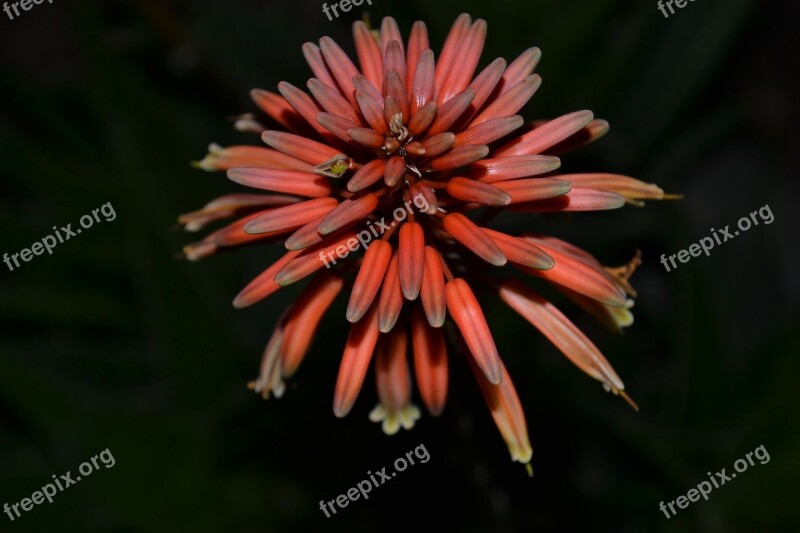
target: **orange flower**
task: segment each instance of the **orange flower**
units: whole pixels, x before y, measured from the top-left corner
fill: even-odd
[[[606,210],[666,197],[659,187],[617,174],[557,174],[561,154],[604,136],[609,125],[586,110],[526,125],[519,113],[543,82],[534,70],[541,56],[539,48],[530,48],[509,64],[500,57],[476,74],[487,31],[486,23],[463,14],[456,19],[436,62],[424,22],[415,22],[406,45],[394,19],[386,17],[377,33],[359,21],[352,26],[359,67],[328,36],[301,48],[313,74],[306,91],[282,81],[277,93],[255,89],[250,95],[264,116],[244,115],[235,123],[238,130],[258,132],[266,146],[211,146],[208,155],[196,165],[205,170],[223,170],[236,183],[259,190],[262,194],[228,194],[179,219],[189,232],[231,216],[236,220],[183,250],[191,261],[243,244],[284,242],[287,253],[244,288],[233,302],[236,308],[249,306],[306,277],[314,278],[278,323],[264,353],[259,377],[250,386],[265,397],[284,393],[284,380],[296,372],[326,311],[345,286],[351,287],[345,319],[352,323],[336,381],[334,415],[345,417],[357,399],[374,355],[379,404],[369,415],[388,435],[413,426],[420,413],[412,401],[412,376],[407,361],[410,344],[415,378],[423,404],[434,417],[444,410],[448,386],[448,361],[444,325],[450,316],[456,343],[461,345],[513,460],[528,464],[532,454],[523,410],[476,295],[476,290],[495,290],[507,304],[540,331],[578,367],[627,400],[622,381],[594,344],[549,302],[520,281],[500,276],[500,267],[509,264],[539,283],[547,282],[616,330],[631,324],[632,288],[628,281],[640,259],[617,269],[605,268],[588,253],[554,237],[531,234],[513,236],[485,226],[503,209],[523,213]]]

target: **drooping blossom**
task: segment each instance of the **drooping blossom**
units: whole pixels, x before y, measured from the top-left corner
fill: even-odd
[[[488,28],[485,21],[462,14],[455,22],[437,58],[431,48],[425,23],[415,22],[406,42],[393,18],[383,19],[379,32],[358,21],[352,26],[358,65],[329,36],[301,47],[313,75],[303,89],[282,81],[275,92],[256,89],[250,95],[263,116],[243,115],[235,122],[238,130],[259,133],[264,145],[212,146],[198,167],[211,171],[225,171],[231,180],[252,190],[226,195],[179,219],[189,232],[226,218],[234,221],[183,250],[191,261],[246,244],[284,245],[286,253],[254,279],[234,299],[236,309],[249,306],[284,288],[310,279],[276,325],[263,355],[260,374],[250,387],[265,397],[283,395],[285,381],[297,371],[327,310],[339,295],[349,299],[345,317],[332,318],[351,323],[336,382],[332,411],[341,418],[351,411],[372,363],[380,402],[369,415],[388,435],[413,426],[421,412],[412,402],[414,384],[428,413],[437,417],[445,407],[448,389],[449,346],[461,346],[512,459],[528,465],[532,452],[521,402],[499,353],[477,295],[493,290],[578,367],[614,394],[626,397],[623,383],[601,352],[558,308],[535,291],[536,284],[552,284],[570,300],[617,330],[631,324],[633,289],[627,281],[640,261],[638,257],[621,268],[606,268],[587,252],[557,238],[535,232],[538,213],[608,210],[666,196],[659,187],[617,173],[559,174],[560,155],[604,136],[609,125],[586,110],[527,124],[518,113],[539,88],[542,79],[534,72],[541,55],[538,48],[529,48],[509,64],[502,57],[477,70]],[[510,210],[529,220],[530,233],[515,236],[488,227],[494,215]]]

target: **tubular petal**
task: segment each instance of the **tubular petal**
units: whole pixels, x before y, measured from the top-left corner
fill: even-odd
[[[443,328],[433,328],[429,326],[421,309],[416,305],[411,315],[411,330],[415,372],[418,390],[428,411],[432,416],[439,416],[444,409],[448,388],[448,360],[444,332]]]
[[[468,87],[480,59],[484,46],[487,30],[486,20],[477,19],[465,36],[458,51],[459,63],[457,67],[451,68],[441,87],[440,102],[446,102]]]
[[[420,60],[425,51],[429,49],[429,42],[427,28],[424,22],[420,21],[416,21],[412,26],[409,38],[407,50],[407,89],[410,94],[414,92],[412,88]],[[411,103],[413,108],[414,104],[413,99]],[[433,90],[431,90],[431,95],[433,95]],[[433,75],[430,79],[433,80]]]
[[[625,205],[625,197],[615,192],[579,187],[572,187],[570,191],[561,196],[533,201],[519,199],[514,202],[525,202],[514,206],[514,210],[530,212],[582,211],[593,211],[617,209]],[[510,182],[501,182],[512,184],[527,180],[519,180]],[[564,181],[562,183],[570,183]]]
[[[454,148],[446,154],[430,161],[431,167],[437,170],[449,170],[468,165],[486,157],[490,150],[488,146],[484,145],[462,145]]]
[[[504,254],[497,245],[484,231],[464,215],[460,213],[451,213],[445,216],[443,224],[446,231],[452,235],[454,239],[463,245],[485,261],[496,266],[502,266],[506,264],[507,260]]]
[[[386,162],[384,173],[384,178],[385,182],[388,186],[392,187],[398,184],[405,174],[406,170],[406,163],[405,158],[398,156],[393,156]]]
[[[406,299],[414,300],[418,297],[421,287],[425,263],[425,241],[424,234],[421,224],[414,222],[407,222],[400,228],[398,249],[399,257],[399,273],[402,292]]]
[[[341,95],[339,91],[326,85],[316,78],[312,78],[306,83],[309,89],[316,100],[322,108],[332,114],[348,118],[357,124],[360,124],[360,119],[353,106]],[[355,102],[355,96],[353,98]]]
[[[388,129],[384,116],[384,111],[381,105],[373,98],[369,94],[362,91],[356,91],[356,98],[363,116],[372,129],[382,134],[386,133]]]
[[[407,361],[407,336],[405,330],[401,328],[396,328],[382,338],[377,347],[375,371],[376,377],[376,386],[380,403],[370,414],[370,420],[374,422],[382,421],[382,429],[388,436],[397,433],[401,426],[409,431],[420,417],[419,409],[410,402],[411,390],[411,381]]]
[[[337,150],[328,146],[306,138],[294,134],[270,130],[262,132],[262,141],[275,149],[313,165],[319,165],[339,155]]]
[[[521,283],[515,280],[509,280],[500,288],[500,296],[508,305],[539,330],[578,367],[590,376],[616,391],[624,391],[624,385],[606,359],[593,343],[570,321],[555,306]]]
[[[353,35],[358,58],[361,66],[361,70],[369,81],[373,85],[377,88],[382,86],[383,82],[384,71],[381,50],[364,21],[356,21],[353,25]]]
[[[194,165],[206,171],[216,171],[239,167],[254,167],[307,172],[313,172],[313,165],[279,151],[257,146],[232,146],[225,148],[215,144],[211,144],[208,149],[210,153],[203,159]]]
[[[333,411],[336,417],[341,418],[347,415],[352,408],[363,384],[379,335],[379,331],[377,327],[377,305],[373,305],[364,317],[357,323],[352,326],[349,333],[339,369],[334,397]]]
[[[537,47],[533,47],[526,50],[510,64],[503,75],[500,87],[500,94],[505,93],[518,83],[531,75],[541,59],[541,50]]]
[[[378,197],[372,193],[366,193],[360,196],[345,200],[327,214],[320,224],[318,228],[319,233],[324,236],[330,234],[359,220],[365,219],[369,214],[373,212],[378,205]]]
[[[357,192],[366,188],[372,185],[378,181],[383,177],[385,169],[385,162],[381,159],[374,159],[353,174],[347,184],[347,189],[352,192]]]
[[[441,263],[441,259],[438,252],[430,246],[425,246],[425,255],[424,270],[421,287],[421,300],[428,322],[431,327],[437,328],[441,327],[444,323],[446,315],[446,304],[445,281]]]
[[[494,152],[494,156],[505,156],[539,154],[561,142],[589,124],[594,118],[591,111],[585,110],[571,113],[550,121],[511,141]]]
[[[281,358],[284,376],[289,377],[293,375],[299,366],[308,350],[321,320],[343,287],[343,279],[339,276],[329,273],[316,277],[302,292],[293,305],[284,322],[284,335],[281,353]]]
[[[403,296],[400,282],[399,269],[399,255],[395,253],[390,262],[385,275],[378,307],[378,325],[379,329],[382,333],[386,333],[392,330],[400,314],[403,302]]]
[[[491,103],[472,121],[471,126],[477,125],[489,120],[513,115],[523,108],[532,97],[541,85],[541,76],[534,74],[521,81],[512,87]]]
[[[626,303],[626,297],[624,293],[610,278],[606,272],[547,245],[540,240],[524,236],[523,238],[543,249],[555,262],[554,268],[547,270],[539,270],[521,267],[526,272],[542,278],[553,283],[563,286],[608,305],[616,307],[624,307]]]
[[[439,59],[436,66],[435,77],[435,92],[437,96],[437,105],[441,106],[444,102],[444,85],[448,75],[452,69],[457,68],[458,56],[462,49],[463,41],[470,29],[472,21],[470,16],[464,13],[459,16],[454,23],[444,43]]]
[[[389,265],[392,255],[392,247],[385,241],[377,240],[370,244],[365,253],[364,258],[353,286],[346,314],[347,320],[352,323],[358,322],[364,315],[372,304],[384,279],[384,275]]]
[[[472,164],[472,174],[476,179],[488,183],[492,183],[539,175],[553,171],[559,168],[561,163],[559,158],[551,156],[539,155],[521,155],[517,156],[503,157],[482,160]]]
[[[505,367],[501,362],[502,381],[498,386],[487,382],[474,363],[470,364],[476,379],[496,425],[509,450],[512,460],[525,464],[529,464],[531,460],[533,451],[529,441],[527,426],[521,404],[513,384]]]
[[[284,255],[250,282],[233,300],[233,307],[239,309],[247,307],[269,296],[281,287],[274,282],[274,275],[300,254],[300,251],[290,251]]]
[[[235,182],[249,187],[276,192],[308,197],[324,197],[330,195],[331,189],[328,180],[316,174],[296,171],[255,168],[232,168],[227,171],[228,178]]]
[[[504,206],[511,203],[512,198],[507,192],[486,183],[463,177],[456,177],[449,180],[447,186],[447,192],[454,198],[469,202],[476,202],[484,205],[499,206]]]
[[[351,106],[355,107],[356,103],[354,94],[355,90],[352,80],[359,72],[348,57],[335,41],[329,37],[325,36],[320,39],[320,50],[333,76],[336,80],[343,96],[350,102]]]
[[[446,284],[446,295],[448,312],[458,327],[475,361],[488,381],[495,386],[502,381],[502,364],[489,328],[478,302],[466,281],[460,278],[456,278]]]
[[[481,144],[489,144],[503,138],[524,124],[523,118],[518,115],[513,116],[496,118],[481,122],[463,131],[456,135],[456,145]]]
[[[544,178],[532,178],[507,181],[493,182],[493,186],[509,194],[511,198],[511,203],[516,204],[538,200],[562,196],[570,191],[571,187],[568,182],[556,179]]]
[[[432,50],[428,49],[421,53],[418,65],[415,66],[415,71],[409,93],[411,97],[410,107],[410,111],[412,115],[416,113],[418,109],[429,104],[433,104],[436,110],[434,95],[435,67],[434,54]]]
[[[297,203],[283,207],[272,209],[244,225],[244,233],[253,234],[265,233],[299,227],[326,214],[338,205],[337,199],[326,197]]]
[[[354,245],[350,244],[351,240],[356,246],[358,242],[353,232],[348,232],[338,238],[333,237],[316,247],[304,252],[287,264],[275,274],[274,282],[281,286],[286,286],[294,283],[312,274],[327,264],[324,259],[328,254],[339,253],[337,248],[344,248],[353,251]],[[342,252],[338,255],[342,255],[346,252]],[[344,243],[348,243],[346,247]]]
[[[555,260],[540,248],[527,240],[509,235],[487,228],[481,228],[495,243],[510,262],[526,266],[531,268],[545,270],[553,268]]]
[[[462,116],[475,97],[475,90],[468,88],[463,91],[449,100],[444,104],[437,102],[438,111],[434,121],[427,134],[432,135],[448,131],[451,126]]]

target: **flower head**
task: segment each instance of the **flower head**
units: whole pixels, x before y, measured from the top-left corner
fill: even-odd
[[[514,460],[529,464],[532,450],[520,401],[498,351],[475,291],[494,291],[580,368],[613,393],[625,396],[623,382],[593,343],[554,306],[526,284],[509,275],[508,267],[555,286],[573,301],[616,329],[630,325],[633,290],[628,281],[639,260],[617,269],[604,268],[592,255],[557,238],[533,233],[515,236],[486,227],[494,215],[506,209],[534,217],[538,213],[613,209],[665,196],[659,187],[616,174],[557,174],[561,154],[604,136],[609,125],[586,110],[527,125],[518,113],[540,87],[541,77],[533,72],[542,54],[532,47],[509,64],[500,57],[476,74],[487,31],[486,22],[459,15],[436,60],[424,22],[415,22],[406,43],[394,19],[385,17],[378,32],[357,21],[352,28],[360,68],[327,36],[302,48],[313,75],[304,90],[282,81],[277,93],[254,89],[250,95],[262,112],[282,129],[267,129],[254,115],[244,115],[235,123],[239,130],[259,132],[266,146],[212,147],[199,168],[226,171],[230,180],[263,193],[230,193],[179,219],[190,232],[231,216],[237,220],[183,250],[192,261],[243,244],[282,242],[287,252],[242,290],[234,301],[235,308],[250,306],[285,286],[313,278],[277,324],[263,356],[260,376],[250,386],[265,397],[284,393],[284,381],[296,371],[324,314],[343,289],[350,294],[345,319],[351,323],[336,383],[333,412],[340,418],[348,414],[360,392],[373,356],[379,403],[369,416],[389,434],[412,427],[421,414],[412,401],[412,377],[407,356],[410,348],[416,385],[426,410],[436,417],[445,407],[448,385],[447,330],[451,341],[461,344],[492,414]]]

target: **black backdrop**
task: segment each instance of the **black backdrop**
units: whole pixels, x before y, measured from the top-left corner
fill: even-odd
[[[406,33],[414,19],[426,20],[437,50],[455,16],[463,10],[490,23],[484,62],[500,55],[510,60],[530,45],[541,46],[543,85],[525,111],[526,118],[547,118],[586,107],[612,123],[608,137],[564,159],[566,169],[618,171],[656,183],[686,199],[543,223],[540,229],[585,247],[607,264],[620,264],[641,248],[645,263],[633,280],[639,292],[634,326],[618,339],[569,310],[611,361],[642,408],[637,414],[567,363],[541,336],[490,297],[485,306],[500,350],[520,392],[534,448],[535,478],[511,461],[460,355],[453,355],[451,395],[441,418],[424,417],[413,431],[386,438],[366,417],[375,400],[371,378],[350,417],[338,421],[331,413],[331,397],[345,332],[342,303],[338,304],[284,398],[263,402],[243,386],[256,374],[261,349],[293,289],[242,312],[230,308],[231,297],[277,255],[258,246],[192,264],[174,257],[191,238],[175,229],[175,217],[233,189],[223,176],[189,168],[212,140],[226,145],[249,139],[230,130],[229,116],[254,109],[246,94],[251,87],[273,88],[282,79],[300,86],[310,75],[299,50],[302,43],[330,34],[351,53],[350,25],[360,12],[328,22],[318,1],[57,1],[37,5],[13,21],[0,12],[0,205],[1,253],[13,253],[109,201],[118,215],[14,271],[0,270],[0,504],[16,502],[107,447],[117,461],[14,521],[0,514],[1,531],[246,531],[443,529],[461,531],[777,531],[800,525],[796,502],[800,472],[798,417],[798,156],[797,1],[696,1],[665,20],[652,0],[460,2],[373,0],[371,19],[394,15]],[[317,507],[421,443],[432,457],[328,519]],[[766,204],[776,218],[668,274],[657,259],[681,249]],[[657,508],[762,444],[771,456],[668,521]],[[526,230],[525,221],[511,216],[504,224]]]

